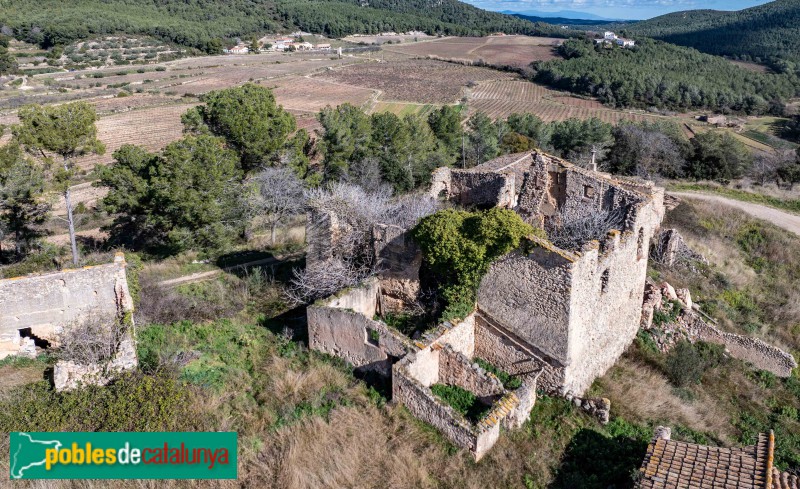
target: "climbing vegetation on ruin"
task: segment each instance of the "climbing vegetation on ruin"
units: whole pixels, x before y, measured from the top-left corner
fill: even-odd
[[[422,219],[413,230],[413,236],[421,247],[426,265],[435,281],[443,311],[442,319],[446,320],[465,317],[474,307],[477,289],[481,279],[493,261],[518,247],[524,238],[535,234],[534,228],[525,222],[514,212],[507,209],[494,208],[489,210],[473,212],[450,209],[443,210]]]

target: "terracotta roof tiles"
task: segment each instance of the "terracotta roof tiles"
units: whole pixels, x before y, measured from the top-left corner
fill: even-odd
[[[740,448],[723,448],[706,446],[671,440],[657,435],[649,445],[643,464],[640,470],[641,478],[637,486],[641,489],[674,489],[679,488],[718,489],[796,489],[792,486],[776,486],[772,471],[772,460],[773,440],[772,435],[761,434],[757,445]]]

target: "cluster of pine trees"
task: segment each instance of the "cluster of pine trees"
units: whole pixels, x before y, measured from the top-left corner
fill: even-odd
[[[603,102],[616,107],[663,108],[675,110],[705,109],[726,113],[730,112],[752,114],[781,113],[786,100],[797,95],[800,90],[800,80],[796,74],[764,74],[745,70],[721,58],[690,49],[654,40],[641,39],[635,48],[623,48],[594,43],[590,40],[568,40],[559,49],[565,59],[535,62],[533,80],[564,90],[598,97]]]

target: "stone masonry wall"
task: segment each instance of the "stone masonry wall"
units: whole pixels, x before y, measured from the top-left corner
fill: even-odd
[[[606,240],[599,246],[586,249],[573,268],[570,312],[570,350],[566,375],[565,390],[580,395],[589,387],[594,380],[612,366],[635,337],[640,323],[647,268],[647,245],[663,218],[663,205],[655,199],[638,205],[633,213],[634,219],[630,230],[622,232],[611,232]]]
[[[447,345],[441,348],[439,356],[439,383],[458,386],[465,389],[482,398],[488,398],[504,393],[504,387],[497,377],[491,376],[481,369],[475,367],[469,358]]]
[[[397,333],[387,327],[385,323],[373,320],[376,311],[379,289],[379,281],[373,277],[361,285],[345,291],[333,297],[309,307],[307,311],[310,348],[343,358],[355,367],[364,370],[372,370],[388,377],[391,371],[391,357],[400,358],[407,352],[407,340]]]
[[[797,368],[797,363],[792,355],[783,351],[756,338],[721,331],[703,321],[695,312],[685,311],[680,318],[680,322],[692,341],[700,340],[723,345],[730,354],[734,357],[751,363],[755,368],[768,371],[780,377],[788,377],[792,375],[793,369]]]
[[[373,243],[376,260],[376,268],[379,272],[381,292],[380,301],[380,309],[382,313],[402,311],[408,304],[414,303],[417,299],[419,292],[419,272],[422,261],[422,252],[407,230],[393,225],[378,224],[373,227]]]
[[[63,329],[80,320],[89,313],[114,317],[133,310],[133,303],[127,284],[124,255],[119,253],[112,264],[94,266],[30,276],[0,280],[0,358],[18,352],[22,343],[20,335],[21,330],[30,330],[31,335],[54,343]]]
[[[571,269],[574,258],[566,254],[553,252],[543,246],[535,246],[528,256],[517,250],[496,261],[482,280],[478,292],[478,308],[500,326],[514,333],[543,356],[552,359],[555,364],[563,366],[568,362],[569,346],[569,306],[571,283]]]
[[[510,337],[510,333],[501,331],[482,315],[477,315],[475,331],[475,357],[483,359],[510,374],[520,376],[524,378],[536,377],[538,387],[548,392],[557,393],[564,382],[565,368],[557,368],[532,352],[524,350],[521,343]]]
[[[451,170],[451,179],[449,187],[449,199],[453,202],[468,207],[472,206],[483,207],[513,207],[515,203],[516,192],[515,187],[515,179],[513,174],[508,175],[491,172],[482,172],[466,170]]]

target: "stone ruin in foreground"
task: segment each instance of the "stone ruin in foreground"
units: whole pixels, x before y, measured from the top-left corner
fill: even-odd
[[[611,229],[602,240],[589,240],[565,250],[544,239],[532,238],[530,245],[497,259],[480,282],[475,310],[458,324],[445,323],[412,339],[376,319],[389,313],[398,313],[416,301],[422,257],[408,230],[389,225],[375,225],[372,238],[378,275],[308,307],[309,347],[343,358],[362,374],[377,374],[390,381],[393,401],[403,403],[416,417],[436,427],[456,445],[468,449],[479,460],[499,437],[500,427],[517,428],[528,419],[538,390],[566,397],[607,423],[611,404],[605,399],[586,399],[582,397],[593,381],[613,365],[635,337],[641,325],[651,326],[653,306],[642,315],[650,244],[664,217],[664,190],[651,183],[613,177],[584,169],[542,152],[507,155],[468,170],[441,168],[434,172],[430,194],[460,206],[480,208],[503,207],[515,210],[525,221],[541,229],[549,224],[577,221],[598,213],[613,213],[619,217],[617,229]],[[330,214],[309,218],[307,267],[325,267],[342,232],[338,216]],[[458,385],[491,404],[490,410],[473,424],[436,397],[430,388],[433,384]],[[475,364],[477,357],[522,380],[518,389],[507,390],[497,377]],[[775,372],[786,376],[784,364],[797,366],[790,355]]]
[[[128,286],[126,274],[126,262],[123,254],[118,252],[113,263],[0,280],[0,359],[10,355],[35,356],[43,349],[58,346],[59,339],[69,334],[70,329],[93,317],[104,317],[132,322],[133,301]],[[81,384],[106,385],[116,373],[135,368],[137,363],[132,327],[117,345],[116,354],[106,365],[91,364],[85,365],[69,361],[58,361],[54,369],[54,384],[57,390],[71,389]]]

